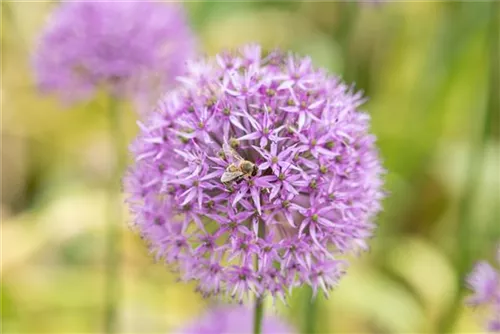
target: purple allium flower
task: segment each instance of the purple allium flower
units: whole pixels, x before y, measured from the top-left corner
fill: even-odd
[[[200,291],[205,295],[224,293],[240,301],[250,292],[259,296],[269,294],[284,300],[287,291],[302,284],[310,284],[315,294],[319,288],[326,293],[337,284],[347,265],[341,255],[365,248],[375,226],[372,221],[381,208],[383,172],[375,144],[375,137],[369,133],[369,116],[357,109],[363,102],[361,95],[335,77],[313,67],[310,59],[275,51],[263,57],[259,46],[246,46],[238,52],[220,54],[215,59],[193,62],[188,65],[188,73],[180,79],[183,86],[167,94],[145,123],[139,123],[140,133],[131,147],[136,162],[125,179],[126,191],[131,194],[129,200],[136,226],[156,254],[177,269],[184,280],[196,280]]]
[[[475,265],[473,270],[466,280],[468,287],[475,293],[466,300],[466,304],[473,306],[480,306],[486,308],[487,312],[491,313],[491,317],[488,318],[485,326],[488,331],[495,332],[500,332],[500,271],[496,269],[487,262],[481,261]],[[497,251],[497,261],[500,266],[500,245]]]
[[[105,87],[111,94],[121,96],[132,93],[143,98],[148,91],[156,89],[164,89],[173,83],[175,77],[184,71],[186,58],[191,56],[194,50],[194,40],[186,20],[186,16],[181,5],[159,3],[144,1],[65,1],[55,11],[45,27],[34,53],[34,63],[37,84],[42,91],[56,93],[66,100],[72,101],[89,98],[100,87]]]
[[[173,332],[177,334],[248,334],[252,333],[253,323],[253,311],[241,306],[235,307],[219,307],[211,310],[191,324]],[[292,334],[297,332],[278,317],[272,317],[266,314],[263,319],[262,326],[262,334]]]

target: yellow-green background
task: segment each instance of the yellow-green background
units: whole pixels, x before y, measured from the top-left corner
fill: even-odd
[[[466,283],[457,276],[460,268],[470,269],[470,258],[493,259],[495,243],[500,239],[499,193],[498,54],[490,52],[498,47],[498,8],[491,2],[468,2],[420,1],[371,4],[351,2],[188,2],[186,6],[202,52],[212,55],[224,48],[235,47],[247,42],[258,42],[268,49],[276,46],[312,56],[314,63],[338,74],[364,91],[370,100],[364,107],[370,113],[388,173],[386,185],[389,193],[370,252],[352,259],[352,267],[328,300],[319,298],[318,331],[327,333],[440,333],[439,324],[457,315],[453,332],[481,332],[482,311],[462,307],[462,300],[455,300],[456,292]],[[53,97],[41,96],[34,87],[30,55],[39,32],[56,2],[13,2],[2,2],[2,76],[1,97],[2,119],[2,268],[2,329],[4,333],[97,333],[103,331],[105,213],[108,185],[115,163],[115,154],[109,138],[103,95],[92,101],[67,108]],[[199,315],[206,309],[208,302],[193,292],[194,285],[178,283],[162,264],[154,263],[142,241],[122,223],[124,236],[118,327],[122,333],[166,333]],[[288,307],[278,306],[277,310],[299,329],[302,325],[301,316],[308,306],[301,291],[295,292]],[[129,107],[123,110],[123,122],[129,142],[137,131],[134,111]]]

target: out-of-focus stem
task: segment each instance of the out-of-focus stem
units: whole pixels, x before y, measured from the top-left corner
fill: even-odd
[[[6,21],[10,24],[11,29],[15,30],[15,32],[18,44],[23,50],[24,52],[27,48],[27,44],[25,40],[25,36],[22,33],[19,28],[19,23],[14,12],[12,1],[2,1],[0,7],[1,5],[2,11],[2,18],[3,20],[5,16]]]
[[[312,288],[308,287],[307,292],[305,296],[303,304],[306,308],[304,313],[305,315],[303,329],[303,334],[312,334],[316,333],[316,322],[317,314],[318,302],[317,298],[313,297],[313,293]]]
[[[105,333],[117,333],[117,319],[121,288],[120,272],[122,259],[121,260],[122,238],[121,228],[122,218],[121,181],[121,176],[126,160],[126,154],[123,146],[124,138],[121,127],[120,118],[119,101],[115,98],[110,98],[108,108],[109,133],[111,138],[113,150],[116,159],[108,187],[109,195],[108,199],[107,218],[106,244],[105,253],[105,303],[104,326]]]
[[[458,263],[457,283],[458,289],[456,294],[449,308],[442,318],[438,330],[439,333],[447,333],[451,332],[457,320],[462,304],[462,299],[465,293],[465,289],[464,278],[471,268],[475,253],[472,241],[474,238],[473,219],[472,214],[473,204],[481,179],[481,172],[483,168],[484,150],[491,136],[495,134],[495,119],[498,123],[499,103],[500,80],[499,55],[499,11],[500,3],[493,0],[491,11],[490,29],[488,41],[489,51],[489,60],[490,68],[488,104],[482,122],[480,138],[471,144],[471,150],[469,154],[468,161],[467,177],[459,204],[458,233],[458,252],[460,256]],[[477,114],[473,114],[474,119],[477,119]]]

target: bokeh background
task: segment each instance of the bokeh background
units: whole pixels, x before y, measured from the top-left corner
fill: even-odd
[[[398,2],[196,2],[184,3],[202,51],[208,55],[249,42],[258,42],[268,49],[279,47],[312,56],[314,63],[342,76],[370,97],[364,108],[370,113],[388,173],[385,184],[389,193],[370,252],[352,261],[350,271],[328,300],[322,297],[318,301],[317,332],[322,333],[440,333],[445,330],[468,333],[481,332],[481,311],[463,307],[464,277],[475,259],[493,259],[495,244],[500,240],[499,85],[499,3],[489,2],[402,1]],[[98,333],[104,331],[105,243],[107,189],[116,161],[107,126],[104,97],[68,108],[53,97],[39,95],[34,85],[30,56],[41,28],[57,2],[2,1],[2,79],[1,92],[2,126],[1,273],[3,333]],[[141,239],[129,229],[124,217],[121,271],[117,327],[121,333],[168,333],[202,313],[210,304],[194,292],[194,285],[178,283],[163,265],[153,261]],[[300,331],[304,311],[310,306],[306,291],[295,291],[288,306],[269,307],[267,312],[280,314]],[[136,132],[136,114],[131,106],[125,106],[122,120],[128,143]]]

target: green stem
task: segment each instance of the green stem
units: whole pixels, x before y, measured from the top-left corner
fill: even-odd
[[[499,3],[493,1],[491,11],[490,32],[488,42],[490,55],[489,59],[490,65],[489,90],[488,103],[485,114],[482,121],[481,136],[471,146],[468,161],[467,177],[462,196],[459,203],[458,238],[458,245],[460,257],[458,264],[457,282],[458,290],[448,309],[443,316],[437,332],[442,333],[447,333],[451,332],[458,318],[459,312],[462,306],[462,299],[465,294],[465,289],[464,278],[471,269],[472,263],[476,254],[475,245],[470,241],[475,239],[475,230],[473,227],[473,202],[476,196],[481,179],[481,173],[483,166],[484,154],[484,150],[491,136],[495,134],[494,124],[493,120],[498,117],[499,107],[498,99],[499,77],[498,51],[499,47],[498,24]],[[474,120],[478,116],[474,114]]]
[[[109,189],[107,215],[107,224],[105,258],[105,312],[104,319],[105,333],[117,333],[117,311],[119,302],[121,287],[120,281],[122,237],[121,229],[122,217],[121,182],[121,174],[125,164],[126,156],[123,147],[124,137],[121,129],[120,118],[120,110],[118,101],[114,98],[110,98],[108,109],[109,133],[111,138],[113,150],[116,155],[116,159],[109,185]]]
[[[317,298],[314,298],[312,288],[308,287],[306,293],[303,304],[306,308],[304,314],[305,312],[305,318],[303,330],[303,334],[312,334],[316,333],[316,318],[317,314],[318,302]]]
[[[263,301],[261,297],[257,297],[255,301],[254,312],[254,313],[253,334],[261,334],[262,332],[262,323],[264,310],[263,307]]]
[[[24,36],[19,28],[19,25],[16,16],[12,7],[12,1],[2,1],[1,5],[2,7],[2,14],[3,12],[7,23],[10,24],[11,29],[15,31],[16,39],[17,37],[18,44],[23,50],[21,51],[25,51],[29,48],[27,48],[27,44],[25,40],[25,36]]]

